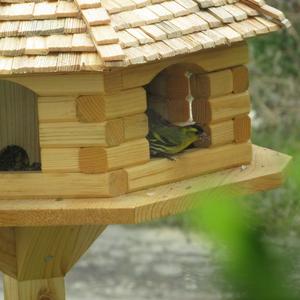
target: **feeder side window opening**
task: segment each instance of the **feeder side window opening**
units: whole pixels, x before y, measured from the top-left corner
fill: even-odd
[[[175,65],[167,68],[161,72],[145,87],[147,94],[147,110],[149,125],[149,133],[147,137],[149,142],[151,157],[164,157],[172,159],[172,156],[182,153],[191,148],[206,148],[209,144],[209,134],[204,131],[203,125],[194,121],[193,105],[194,97],[191,86],[191,80],[194,74],[188,67]]]
[[[0,172],[31,171],[37,171],[41,169],[40,160],[40,153],[38,127],[38,118],[37,97],[34,92],[18,84],[12,82],[1,80],[0,83]]]

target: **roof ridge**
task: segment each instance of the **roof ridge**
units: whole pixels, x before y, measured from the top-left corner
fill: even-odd
[[[119,43],[119,38],[116,31],[111,24],[111,16],[105,8],[101,4],[100,0],[73,0],[77,6],[87,27],[87,30],[91,38],[100,57],[104,61],[119,61],[125,59],[125,54]]]

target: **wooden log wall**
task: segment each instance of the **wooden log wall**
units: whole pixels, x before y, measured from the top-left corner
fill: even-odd
[[[211,137],[211,146],[216,146],[231,143],[244,143],[250,140],[251,136],[251,121],[248,115],[251,108],[250,97],[248,91],[249,82],[248,73],[248,68],[244,65],[229,68],[229,69],[202,74],[195,74],[192,78],[191,86],[193,94],[196,100],[193,103],[193,115],[195,121],[203,125],[206,131]]]
[[[60,93],[58,77],[52,81],[46,78],[47,85],[37,77],[28,79],[16,78],[17,82],[26,82],[35,87],[38,94],[39,134],[41,150],[42,173],[0,174],[0,198],[8,198],[73,198],[112,197],[152,186],[173,182],[213,171],[249,163],[252,157],[251,146],[248,142],[250,123],[247,115],[250,109],[249,96],[246,91],[247,83],[241,79],[246,73],[243,64],[247,63],[247,48],[244,44],[231,48],[226,48],[156,63],[117,71],[92,78],[88,74],[89,81],[81,74],[83,81],[91,88],[83,87],[79,79],[72,86],[69,81],[73,78],[62,78],[68,82],[66,89],[63,85]],[[150,159],[148,142],[145,138],[148,132],[148,121],[145,112],[148,105],[144,88],[160,71],[177,62],[196,65],[196,70],[203,66],[203,71],[194,78],[195,105],[194,111],[199,113],[195,117],[200,119],[212,138],[211,148],[187,151],[177,157],[176,162],[165,159]],[[12,181],[15,188],[10,187]]]
[[[243,143],[241,144],[230,144],[218,147],[203,149],[194,149],[181,154],[176,161],[171,161],[167,159],[155,159],[143,165],[130,167],[125,169],[128,176],[128,191],[136,191],[150,187],[186,179],[210,172],[233,167],[249,163],[252,155],[252,148],[250,143]]]
[[[221,145],[236,142],[247,142],[251,136],[251,122],[249,117],[247,116],[250,111],[250,97],[248,91],[249,80],[247,67],[243,65],[235,67],[207,73],[193,73],[188,83],[185,74],[189,71],[189,66],[176,66],[169,68],[156,77],[146,88],[149,97],[148,101],[148,105],[162,115],[171,122],[176,123],[185,122],[189,121],[190,108],[189,103],[186,99],[186,95],[190,94],[193,98],[192,103],[193,120],[202,125],[211,138],[211,146]]]
[[[205,173],[250,163],[252,158],[251,132],[251,121],[248,115],[250,111],[250,97],[248,91],[248,71],[246,65],[241,65],[206,73],[196,73],[191,77],[190,88],[194,98],[193,105],[193,114],[194,120],[202,125],[210,137],[210,146],[206,149],[196,149],[187,151],[179,155],[176,161],[169,161],[165,159],[155,159],[143,165],[125,168],[128,175],[128,191],[135,191],[158,185],[177,181]],[[153,95],[158,95],[162,99],[168,97],[174,99],[180,94],[185,95],[187,90],[184,80],[175,84],[175,90],[167,92],[170,87],[168,73],[173,76],[172,68],[157,77],[148,87],[148,91]],[[173,104],[173,111],[168,110],[168,105],[162,109],[166,116],[179,120],[183,114],[186,119],[189,104],[184,100],[175,110],[176,100]],[[182,74],[186,71],[186,67],[180,66],[174,68]],[[172,78],[171,82],[176,83]],[[151,103],[157,108],[155,104]]]
[[[31,163],[36,162],[40,162],[40,154],[38,130],[37,107],[37,96],[30,90],[18,84],[12,82],[0,80],[0,150],[7,146],[12,144],[17,145],[25,149],[29,156]]]
[[[146,95],[143,88],[136,88],[125,91],[103,95],[71,97],[39,97],[38,101],[39,105],[40,136],[42,163],[42,168],[45,173],[57,172],[64,173],[68,172],[77,173],[97,174],[119,169],[124,167],[149,161],[149,146],[145,137],[148,132],[148,121],[145,114],[146,108]]]
[[[17,196],[25,198],[36,197],[44,198],[50,195],[60,198],[105,197],[116,196],[127,192],[127,175],[123,168],[134,165],[148,162],[150,158],[148,142],[145,138],[148,132],[148,121],[145,114],[146,108],[146,95],[143,87],[103,94],[87,95],[44,96],[38,96],[39,133],[41,150],[42,174],[30,174],[26,177],[21,174],[15,183],[19,186]],[[8,189],[0,188],[0,195],[10,198],[15,197],[17,191],[12,192]],[[1,180],[6,182],[12,179],[7,176]],[[35,186],[30,185],[30,182],[35,182]]]

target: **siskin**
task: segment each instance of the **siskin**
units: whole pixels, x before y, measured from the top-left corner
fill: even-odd
[[[207,135],[199,125],[192,125],[184,127],[175,126],[160,116],[159,114],[152,110],[148,110],[147,113],[149,120],[149,133],[147,137],[150,145],[150,153],[152,157],[164,157],[172,159],[172,156],[182,152],[196,142],[203,140],[204,142],[207,138]]]

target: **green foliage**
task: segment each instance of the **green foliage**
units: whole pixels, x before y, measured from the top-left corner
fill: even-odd
[[[263,231],[259,225],[258,219],[251,214],[245,207],[245,201],[242,201],[240,197],[231,195],[228,190],[223,190],[222,193],[213,196],[210,194],[205,197],[201,197],[200,205],[191,213],[191,219],[194,228],[197,228],[201,233],[205,232],[216,244],[219,249],[223,249],[223,254],[220,258],[219,262],[222,267],[223,274],[226,281],[233,289],[234,299],[245,300],[289,300],[296,299],[296,292],[286,287],[286,274],[280,264],[287,264],[287,257],[275,255],[271,248],[268,246],[263,238]]]
[[[298,299],[296,288],[288,288],[287,282],[289,277],[290,271],[287,267],[290,263],[290,258],[284,253],[276,254],[266,241],[265,236],[265,231],[262,227],[263,221],[258,216],[251,211],[247,205],[248,201],[237,194],[233,195],[230,189],[223,189],[223,191],[215,193],[209,193],[203,196],[197,201],[198,205],[190,214],[190,220],[192,227],[202,233],[206,233],[209,238],[216,243],[218,248],[223,250],[219,260],[226,283],[230,285],[233,289],[233,299],[244,300],[291,300]],[[289,173],[290,178],[295,184],[300,185],[300,155],[298,155]]]
[[[228,195],[221,201],[213,201],[208,207],[202,206],[196,212],[191,221],[191,226],[201,231],[205,230],[216,241],[225,248],[226,254],[221,261],[226,279],[235,289],[240,297],[235,298],[251,300],[295,299],[291,289],[287,290],[285,284],[290,272],[283,267],[290,265],[286,255],[275,256],[272,250],[263,237],[267,235],[279,236],[281,240],[287,239],[289,235],[299,234],[300,230],[300,126],[299,118],[300,102],[300,0],[278,1],[274,0],[270,2],[286,12],[294,27],[290,32],[284,31],[256,39],[251,40],[250,45],[252,61],[250,66],[251,82],[251,91],[253,106],[256,115],[253,121],[253,142],[257,144],[290,154],[294,157],[285,185],[281,188],[273,191],[256,194],[243,199],[235,199]]]
[[[272,5],[277,8],[283,11],[291,22],[293,26],[291,29],[282,31],[264,36],[259,38],[255,38],[251,40],[252,52],[255,65],[254,70],[262,74],[271,78],[284,79],[287,77],[299,78],[300,62],[300,20],[299,16],[300,10],[300,0],[287,0],[283,1],[279,0],[268,0],[268,4]]]
[[[299,75],[300,63],[300,57],[299,36],[293,31],[285,31],[276,33],[260,38],[256,38],[251,41],[252,48],[253,52],[253,56],[255,57],[255,62],[258,66],[260,71],[265,75],[274,76],[292,76],[296,77]],[[299,29],[300,31],[300,24]]]

